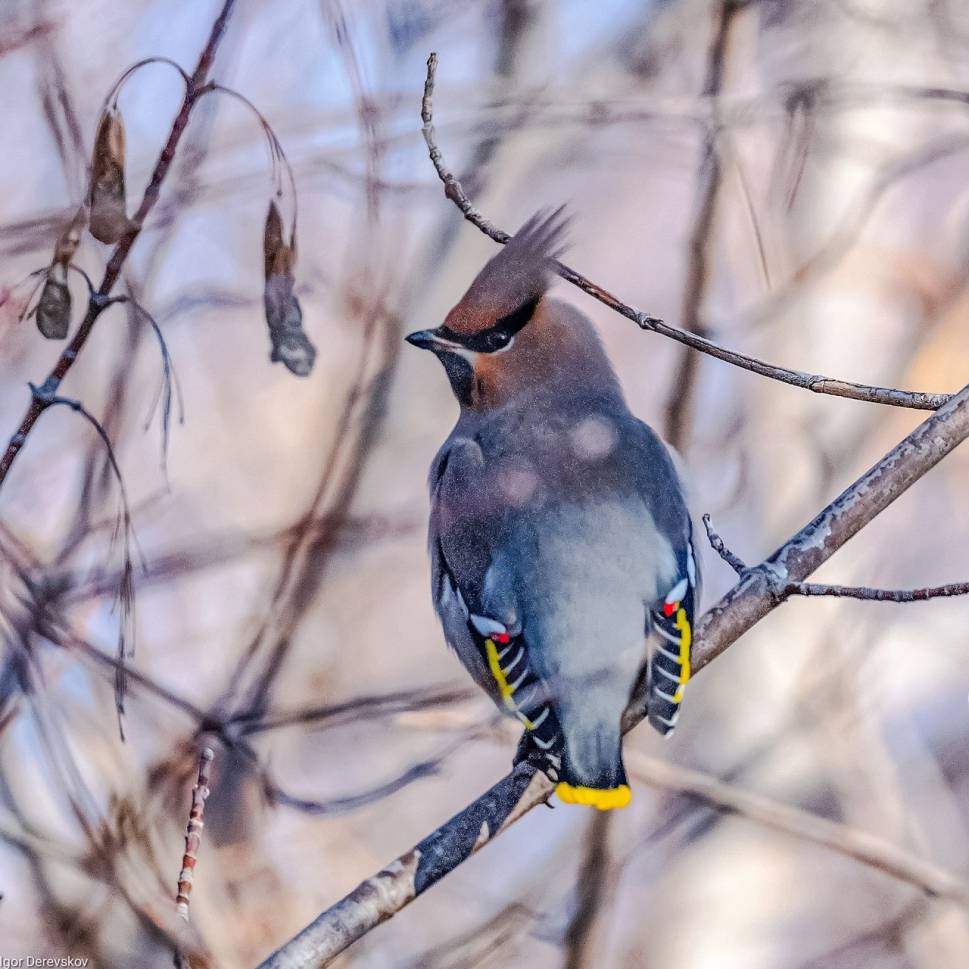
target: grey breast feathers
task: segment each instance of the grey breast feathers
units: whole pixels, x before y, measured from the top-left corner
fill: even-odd
[[[435,585],[434,596],[449,640],[483,686],[489,679],[472,644],[464,644],[467,611],[489,616],[517,629],[530,620],[535,632],[548,625],[547,635],[585,637],[609,610],[623,608],[622,648],[628,648],[632,627],[627,619],[637,609],[640,640],[646,625],[646,607],[676,575],[675,549],[689,538],[689,519],[681,498],[679,482],[666,448],[646,426],[611,402],[579,401],[550,414],[534,407],[527,413],[506,412],[459,424],[432,466],[430,548]],[[445,573],[453,579],[453,593],[442,583]]]

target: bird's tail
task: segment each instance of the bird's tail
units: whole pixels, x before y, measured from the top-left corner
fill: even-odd
[[[583,732],[566,736],[556,793],[563,802],[587,805],[603,810],[625,807],[630,801],[631,794],[621,755],[621,740],[618,729],[604,729],[601,725],[597,728],[587,727]]]

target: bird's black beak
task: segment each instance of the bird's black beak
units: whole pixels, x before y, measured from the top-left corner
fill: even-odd
[[[416,331],[406,336],[405,340],[418,348],[430,350],[438,354],[447,353],[456,353],[463,356],[468,352],[465,346],[455,341],[452,334],[443,333],[441,328]]]
[[[434,350],[439,344],[440,338],[436,331],[431,329],[414,331],[405,337],[406,342],[421,349]]]

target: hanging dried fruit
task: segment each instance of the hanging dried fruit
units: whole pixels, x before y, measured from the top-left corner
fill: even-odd
[[[120,112],[113,106],[105,112],[98,127],[92,164],[90,200],[90,231],[95,238],[105,244],[115,244],[132,226],[127,217],[125,183],[125,131]]]
[[[71,314],[71,297],[68,282],[69,268],[78,246],[86,215],[83,205],[60,237],[55,247],[53,261],[47,272],[45,281],[35,313],[37,327],[43,336],[49,339],[65,339],[68,333]]]
[[[67,280],[67,266],[55,261],[49,269],[36,310],[36,324],[41,334],[48,339],[65,339],[68,333],[71,313],[71,298]]]
[[[296,376],[306,376],[311,372],[317,351],[303,329],[301,307],[294,293],[295,244],[292,237],[288,243],[284,240],[282,220],[274,200],[270,205],[266,220],[264,239],[265,273],[264,305],[272,348],[270,358],[272,362],[281,362]]]
[[[66,267],[71,263],[78,247],[81,235],[85,226],[87,215],[86,207],[82,205],[77,212],[56,243],[54,253],[54,262],[60,263]]]

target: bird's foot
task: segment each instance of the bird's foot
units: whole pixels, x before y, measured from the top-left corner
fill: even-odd
[[[527,730],[520,740],[513,762],[513,767],[526,762],[543,773],[554,783],[558,783],[561,766],[561,756],[555,752],[542,750],[532,741]]]

